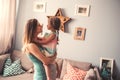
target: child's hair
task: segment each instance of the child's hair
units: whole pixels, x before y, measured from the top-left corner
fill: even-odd
[[[51,27],[52,25],[54,29],[58,31],[59,31],[61,23],[60,19],[56,17],[51,17],[50,20]]]
[[[51,17],[50,20],[50,25],[55,29],[58,34],[57,39],[59,42],[59,31],[61,24],[61,20],[57,17]]]

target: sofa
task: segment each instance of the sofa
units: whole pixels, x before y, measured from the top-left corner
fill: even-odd
[[[16,50],[14,50],[13,53],[9,54],[11,53],[5,53],[7,54],[0,55],[0,80],[33,80],[33,77],[34,71],[32,62],[27,58],[27,56],[20,51]],[[57,58],[56,61],[56,80],[63,80],[67,72],[67,67],[68,63],[72,66],[78,69],[85,71],[86,73],[83,80],[101,80],[98,70],[99,69],[91,64],[93,63],[83,62],[77,61],[69,59]],[[5,63],[8,58],[9,56],[12,60],[12,62],[14,62],[19,59],[20,61],[20,65],[19,65],[24,72],[19,74],[6,76],[3,75],[4,70],[5,66],[6,68]],[[77,80],[79,80],[78,78]]]

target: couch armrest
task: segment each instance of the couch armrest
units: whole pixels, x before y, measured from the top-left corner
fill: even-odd
[[[101,78],[97,67],[94,67],[94,70],[96,74],[96,79],[99,80],[103,80]]]

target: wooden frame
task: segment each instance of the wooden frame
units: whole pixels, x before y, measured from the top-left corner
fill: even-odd
[[[74,39],[79,40],[85,40],[85,36],[86,28],[77,27],[75,28]]]
[[[109,79],[107,78],[112,79],[113,71],[113,65],[114,59],[106,58],[100,58],[100,66],[101,76],[104,78]],[[106,73],[106,74],[105,75],[105,73]]]
[[[33,6],[33,10],[36,12],[45,12],[46,7],[46,3],[45,2],[35,1],[34,0]]]
[[[89,16],[90,6],[88,5],[75,5],[75,15],[88,16]]]

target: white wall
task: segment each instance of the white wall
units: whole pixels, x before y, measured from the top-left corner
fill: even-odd
[[[99,66],[100,60],[99,62],[100,57],[111,58],[115,59],[115,65],[117,65],[113,68],[117,69],[117,73],[115,73],[115,76],[117,76],[117,79],[115,80],[120,80],[120,77],[117,75],[120,75],[120,57],[119,59],[120,53],[120,35],[119,37],[120,31],[120,0],[37,0],[35,1],[40,1],[47,2],[46,11],[47,12],[38,13],[40,12],[33,12],[33,2],[36,0],[20,0],[17,22],[16,35],[16,42],[15,49],[19,49],[20,50],[22,46],[22,39],[24,26],[28,19],[32,18],[36,18],[42,23],[44,23],[44,28],[47,24],[47,17],[45,16],[53,15],[57,12],[58,8],[62,8],[63,17],[64,16],[66,16],[71,18],[72,20],[67,23],[66,23],[65,27],[67,32],[66,33],[62,32],[60,32],[60,40],[58,48],[58,57],[65,58],[69,58],[74,60],[90,62],[94,64],[95,65]],[[90,5],[91,7],[90,12],[90,16],[88,17],[78,16],[74,15],[75,9],[75,4],[79,4]],[[78,40],[74,40],[73,36],[75,27],[83,27],[87,29],[86,32],[85,40],[84,41]]]

